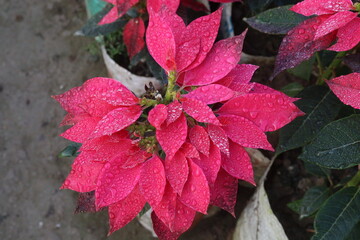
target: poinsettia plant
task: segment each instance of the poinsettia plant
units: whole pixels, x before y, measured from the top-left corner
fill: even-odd
[[[360,162],[358,149],[359,109],[360,80],[359,69],[360,63],[359,59],[360,25],[360,3],[347,0],[336,1],[330,0],[322,0],[314,1],[304,0],[293,6],[286,6],[269,10],[247,20],[250,25],[260,31],[273,34],[286,33],[282,41],[275,63],[275,69],[272,77],[277,76],[281,71],[292,68],[290,71],[298,74],[308,81],[307,85],[319,85],[306,87],[300,85],[303,90],[298,96],[302,98],[295,104],[307,114],[283,128],[280,133],[280,140],[277,149],[277,155],[295,148],[302,148],[302,153],[299,158],[305,160],[308,171],[318,176],[327,178],[327,184],[310,188],[305,194],[303,198],[294,202],[289,205],[293,210],[299,213],[301,218],[315,216],[314,226],[315,234],[312,239],[355,239],[359,237],[357,225],[360,219],[356,214],[349,223],[345,221],[344,214],[351,214],[352,211],[359,212],[360,192],[359,184],[360,180],[358,167]],[[337,184],[333,182],[334,174],[328,169],[343,169],[348,171],[350,180]],[[271,14],[279,14],[288,19],[288,23],[281,25],[276,18],[270,18]],[[300,86],[290,84],[288,89]],[[309,74],[304,73],[307,67]],[[313,68],[314,61],[317,65]],[[312,71],[314,76],[311,80]],[[322,86],[326,83],[328,87]]]
[[[160,239],[176,239],[191,227],[197,214],[207,214],[210,206],[217,206],[235,216],[235,208],[239,181],[244,181],[256,186],[251,160],[246,148],[275,151],[274,159],[283,153],[301,148],[300,159],[305,161],[306,170],[324,178],[325,185],[310,188],[303,198],[289,205],[303,217],[316,216],[314,223],[315,231],[314,239],[342,239],[357,236],[356,227],[360,220],[360,191],[360,174],[356,168],[360,163],[359,145],[360,117],[360,80],[359,61],[360,23],[359,19],[360,5],[349,0],[305,0],[293,6],[285,6],[268,10],[245,20],[253,28],[268,34],[285,34],[275,61],[274,78],[281,72],[287,69],[304,79],[303,84],[291,83],[281,91],[250,80],[259,66],[240,63],[247,30],[227,39],[219,39],[218,34],[223,8],[219,8],[212,12],[199,2],[151,0],[146,1],[106,0],[110,5],[92,20],[92,28],[84,31],[106,34],[110,31],[121,29],[128,54],[133,59],[145,46],[151,57],[162,69],[164,86],[157,90],[152,83],[143,86],[146,92],[138,97],[120,82],[110,78],[97,77],[87,80],[83,85],[53,97],[68,112],[61,124],[72,126],[60,135],[73,142],[62,154],[76,156],[70,172],[61,188],[80,192],[78,211],[97,211],[107,209],[111,233],[123,227],[139,214],[151,208],[151,216],[154,230]],[[195,19],[188,24],[177,12],[180,2],[183,6],[198,10],[204,10],[204,16]],[[329,169],[346,169],[349,179],[335,184]],[[279,143],[275,147],[268,141],[266,133],[279,130]],[[213,2],[229,3],[237,1],[218,0]],[[348,215],[352,221],[345,221]]]

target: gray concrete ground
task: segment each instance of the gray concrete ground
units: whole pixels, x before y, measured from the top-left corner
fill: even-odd
[[[0,157],[0,240],[42,239],[57,240],[87,239],[106,239],[107,229],[107,219],[105,213],[73,215],[73,211],[76,203],[76,194],[67,190],[58,190],[70,169],[71,159],[57,159],[57,153],[66,145],[66,141],[57,136],[63,131],[57,127],[65,113],[50,96],[61,93],[80,84],[87,79],[96,76],[105,76],[104,66],[101,60],[89,54],[86,48],[93,40],[74,36],[73,32],[83,25],[86,18],[83,0],[0,0]],[[152,239],[150,235],[135,221],[108,239]]]

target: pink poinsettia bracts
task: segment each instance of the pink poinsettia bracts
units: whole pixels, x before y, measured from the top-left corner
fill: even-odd
[[[353,107],[357,109],[360,109],[360,73],[353,73],[346,75],[338,77],[337,77],[326,82],[330,88],[340,100],[344,103]]]
[[[99,210],[107,206],[110,220],[110,233],[124,226],[136,216],[147,202],[151,207],[154,229],[160,239],[176,239],[191,226],[197,212],[206,215],[209,205],[216,205],[234,215],[239,180],[243,180],[255,185],[250,158],[244,148],[259,148],[273,151],[264,132],[277,130],[303,113],[292,103],[297,100],[263,85],[249,82],[258,66],[239,63],[246,31],[241,35],[215,42],[221,18],[221,9],[209,15],[195,20],[186,26],[182,19],[166,6],[158,10],[150,9],[150,18],[147,33],[147,46],[152,56],[167,73],[168,83],[166,88],[155,97],[147,94],[139,98],[117,81],[106,78],[98,78],[90,79],[81,86],[54,97],[68,113],[61,125],[73,125],[61,135],[72,141],[82,143],[79,156],[75,159],[72,168],[62,187],[87,194],[93,192],[92,209]]]
[[[131,8],[139,2],[139,0],[104,0],[102,1],[107,2],[113,5],[113,8],[102,18],[98,24],[100,25],[107,24],[114,22],[124,15]],[[162,7],[164,5],[165,5],[169,8],[175,13],[179,5],[179,0],[173,0],[169,1],[163,0],[147,0],[147,6],[155,10],[155,11],[159,11]]]
[[[167,91],[172,90],[172,94],[166,95],[165,99],[168,103],[158,104],[150,111],[148,120],[156,129],[156,136],[159,143],[166,155],[165,162],[165,174],[171,188],[171,194],[176,195],[178,200],[185,206],[198,212],[205,213],[209,204],[217,205],[233,214],[236,201],[237,183],[238,179],[244,180],[254,184],[252,166],[244,147],[257,148],[273,150],[264,132],[277,130],[297,117],[303,114],[293,103],[296,99],[291,98],[277,91],[257,83],[250,83],[251,78],[257,67],[252,65],[239,64],[243,42],[246,32],[238,36],[213,43],[219,26],[221,9],[205,17],[199,18],[186,26],[180,18],[165,8],[158,12],[150,12],[150,20],[147,32],[147,44],[149,51],[157,62],[167,71],[169,84]],[[171,220],[181,216],[168,218],[169,214],[165,214],[154,207],[153,219],[160,227],[155,229],[160,238],[165,239],[171,234],[178,235],[178,231],[172,228],[177,223]],[[213,104],[219,104],[223,106],[215,111],[209,106]],[[195,35],[193,29],[198,29]],[[206,30],[203,26],[209,26]]]
[[[108,78],[93,78],[84,83],[83,86],[74,88],[60,95],[53,96],[68,113],[62,124],[65,125],[75,125],[60,135],[69,140],[76,142],[83,143],[90,139],[106,135],[110,135],[127,127],[133,123],[138,119],[142,112],[141,106],[139,104],[139,99],[129,90],[119,82]]]
[[[307,16],[317,15],[316,17],[306,20],[287,33],[280,47],[278,56],[276,62],[274,76],[285,69],[291,68],[309,58],[317,51],[326,49],[334,51],[347,51],[355,47],[360,41],[360,19],[358,16],[359,13],[355,11],[356,9],[351,0],[304,0],[289,9],[295,12]]]

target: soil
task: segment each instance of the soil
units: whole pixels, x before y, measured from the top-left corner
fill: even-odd
[[[77,194],[67,190],[58,190],[70,169],[72,159],[57,159],[58,152],[67,145],[67,141],[58,136],[64,130],[57,127],[65,113],[50,96],[79,85],[87,79],[98,76],[106,76],[105,68],[100,56],[91,55],[86,49],[93,43],[92,39],[72,36],[86,21],[84,0],[0,0],[1,9],[0,16],[0,90],[0,204],[0,239],[39,239],[60,240],[83,239],[90,240],[106,239],[107,231],[107,218],[104,212],[93,214],[73,214],[75,207]],[[113,235],[108,239],[152,239],[150,234],[135,221]]]
[[[69,143],[58,135],[65,129],[57,128],[65,113],[50,96],[61,93],[75,86],[80,85],[89,78],[107,75],[100,55],[91,55],[88,49],[95,43],[92,39],[72,36],[86,21],[84,0],[0,0],[0,40],[0,122],[0,240],[20,239],[78,240],[107,239],[108,226],[106,212],[74,215],[77,193],[66,190],[58,190],[70,170],[72,159],[58,159],[57,154]],[[180,239],[201,240],[229,239],[237,221],[229,214],[221,211],[213,216],[205,219]],[[145,240],[154,238],[135,220],[121,230],[111,235],[108,239]],[[255,189],[240,187],[236,211],[237,217]],[[304,233],[304,224],[298,227],[298,222],[294,220],[292,225],[287,230],[290,239],[306,239],[304,238],[291,238],[292,234]],[[276,206],[274,210],[282,222],[286,223],[287,212],[284,199],[283,204]],[[268,78],[270,70],[264,67],[257,75],[257,82]],[[281,160],[274,172],[284,167],[284,161]],[[283,198],[270,193],[274,202]],[[291,199],[294,194],[290,191],[285,200]],[[274,186],[281,181],[274,177]],[[269,189],[274,193],[277,189]],[[287,176],[288,180],[294,176]],[[290,78],[286,75],[283,79]]]

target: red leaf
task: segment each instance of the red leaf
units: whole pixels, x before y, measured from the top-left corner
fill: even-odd
[[[305,0],[293,6],[290,10],[306,16],[317,15],[330,14],[339,11],[343,11],[352,9],[352,4],[351,0]]]
[[[288,98],[277,94],[261,93],[253,93],[251,94],[243,95],[230,100],[221,107],[218,112],[219,114],[234,115],[241,116],[246,118],[253,122],[263,131],[274,131],[282,127],[290,122],[297,117],[304,115]]]
[[[207,129],[209,134],[210,139],[211,139],[216,146],[220,149],[220,151],[227,155],[229,155],[229,146],[228,137],[225,131],[220,127],[215,125],[209,124]]]
[[[321,25],[319,25],[316,31],[315,37],[314,40],[316,40],[330,33],[331,32],[336,30],[342,27],[353,20],[353,19],[357,17],[358,14],[353,12],[347,11],[342,11],[330,16],[326,19],[324,21]]]
[[[142,112],[141,108],[138,104],[133,106],[127,107],[120,107],[112,111],[102,118],[98,123],[92,135],[90,136],[93,138],[100,137],[104,135],[110,135],[127,127],[136,121],[140,116]]]
[[[168,71],[174,70],[176,69],[175,56],[175,39],[171,27],[165,22],[163,20],[159,15],[160,14],[150,11],[150,16],[149,23],[146,34],[146,41],[149,52],[158,64],[164,69]]]
[[[86,113],[84,109],[79,106],[79,105],[83,103],[85,99],[84,93],[81,86],[79,87],[75,87],[64,93],[59,95],[52,96],[55,100],[59,102],[62,108],[66,111],[72,114],[77,115]]]
[[[198,18],[190,23],[182,33],[181,39],[178,45],[179,50],[177,54],[177,61],[179,64],[179,70],[184,70],[185,68],[188,70],[197,67],[201,63],[202,63],[213,45],[218,32],[219,27],[221,18],[222,8],[221,8],[209,15]],[[186,44],[190,41],[193,44]]]
[[[182,204],[179,200],[175,199],[176,203],[176,208],[174,212],[174,218],[170,228],[162,221],[160,219],[155,211],[151,215],[153,223],[153,227],[155,232],[158,236],[160,240],[175,240],[192,225],[193,220],[195,216],[195,211],[189,208]]]
[[[123,39],[124,43],[126,46],[129,57],[131,58],[134,56],[142,50],[145,44],[144,38],[145,30],[145,26],[143,21],[142,18],[138,17],[139,18],[134,18],[129,20],[127,24],[125,26],[123,32]]]
[[[185,142],[182,146],[180,150],[181,150],[181,151],[187,159],[188,158],[195,158],[199,159],[200,157],[199,153],[195,147],[190,143],[189,142]]]
[[[111,23],[116,21],[119,17],[118,11],[116,7],[113,7],[101,20],[98,24],[98,25],[102,25]]]
[[[92,134],[96,127],[100,119],[87,116],[84,116],[80,118],[80,119],[74,126],[70,128],[60,135],[62,137],[74,142],[83,143],[88,140],[89,136]]]
[[[253,148],[259,148],[273,151],[271,144],[267,140],[266,136],[261,129],[260,129],[252,122],[243,117],[232,115],[220,115],[218,118],[223,125],[222,127],[225,131],[230,139],[239,144],[246,147]],[[230,158],[231,156],[231,148],[230,150]]]
[[[157,206],[161,200],[163,196],[166,184],[165,172],[163,164],[161,160],[157,156],[153,156],[153,157],[144,163],[141,169],[140,174],[140,178],[139,183],[140,191],[143,195],[147,202],[153,207]]]
[[[141,194],[137,185],[130,194],[125,198],[109,206],[108,212],[109,216],[109,221],[110,227],[109,234],[110,234],[119,229],[123,227],[136,217],[138,213],[142,210],[146,202],[144,198]]]
[[[202,154],[200,155],[200,159],[196,158],[191,159],[203,170],[203,171],[209,183],[214,183],[215,181],[221,165],[221,154],[219,148],[217,147],[212,143],[211,142],[210,151],[210,155],[206,156]]]
[[[359,19],[358,17],[354,19],[349,23],[338,30],[337,37],[338,38],[336,43],[327,50],[338,51],[347,51],[355,47],[360,41],[360,17]]]
[[[195,146],[197,150],[207,156],[209,156],[210,141],[209,138],[208,134],[204,128],[198,125],[195,125],[194,127],[190,129],[189,134],[189,138],[191,143]]]
[[[156,131],[156,137],[166,155],[171,158],[180,148],[183,143],[185,142],[187,135],[187,123],[186,118],[183,113],[175,122],[174,122],[165,127],[161,127],[163,128]]]
[[[238,180],[230,175],[225,171],[222,169],[220,169],[216,180],[214,184],[211,188],[210,190],[211,194],[211,204],[219,207],[227,211],[235,217],[234,207],[235,207],[237,196],[238,184]]]
[[[213,124],[218,125],[220,124],[218,120],[214,114],[211,108],[209,107],[204,103],[200,101],[194,99],[188,98],[182,98],[181,100],[184,111],[196,120],[196,121],[201,122],[209,123]]]
[[[351,106],[357,109],[360,109],[360,73],[352,73],[347,75],[338,77],[328,81],[327,82],[330,88],[340,100],[346,104]]]
[[[175,216],[171,229],[173,232],[177,232],[182,233],[189,229],[191,226],[195,216],[196,213],[197,212],[183,204],[182,202],[177,199],[176,203],[176,207]]]
[[[91,116],[94,117],[98,117],[102,118],[103,117],[110,112],[117,108],[117,106],[112,105],[103,100],[102,100],[92,97],[86,99],[86,103],[84,104],[85,103],[78,105],[87,113]]]
[[[80,154],[74,161],[71,172],[67,177],[64,183],[61,187],[61,189],[70,189],[74,191],[81,192],[89,192],[95,190],[96,186],[96,182],[100,173],[101,169],[104,167],[104,163],[94,162],[89,159],[85,158],[83,154]]]
[[[160,105],[156,105],[149,113],[148,118],[149,123],[153,126],[158,129],[160,129],[163,122],[167,119],[168,115],[168,110],[167,106],[163,104],[158,104]]]
[[[291,30],[284,38],[279,49],[279,52],[275,64],[275,69],[272,78],[282,71],[294,67],[303,61],[308,59],[317,51],[323,50],[330,46],[335,38],[335,31],[329,34],[316,40],[314,40],[315,33],[318,28],[328,17],[328,15],[324,15],[306,20]]]
[[[58,101],[65,110],[75,116],[87,113],[93,116],[103,116],[115,108],[110,105],[117,106],[128,106],[137,104],[139,100],[134,94],[118,81],[108,78],[94,78],[86,81],[82,86],[74,88],[60,95],[53,96],[54,99]]]
[[[176,56],[177,72],[181,72],[182,71],[190,65],[195,60],[201,49],[201,42],[200,40],[196,38],[189,39],[185,38],[184,40],[184,35],[180,35],[183,37],[176,43]]]
[[[164,195],[160,203],[155,207],[153,209],[157,217],[163,222],[166,227],[170,229],[172,227],[176,212],[175,213],[176,209],[177,196],[169,184],[167,184],[165,188]]]
[[[182,18],[179,16],[172,10],[166,7],[164,7],[158,12],[160,17],[162,18],[162,21],[166,23],[171,29],[175,40],[176,46],[178,46],[181,39],[181,35],[182,35],[186,28],[186,26]],[[179,50],[176,50],[176,55],[178,51]]]
[[[177,101],[175,101],[166,106],[168,107],[168,109],[167,124],[169,124],[175,121],[181,116],[182,112],[182,104]]]
[[[225,78],[229,78],[231,79],[231,83],[239,83],[246,84],[250,82],[254,73],[259,67],[259,66],[248,64],[237,64],[235,68],[227,75],[226,74]]]
[[[230,142],[230,156],[228,157],[224,155],[222,155],[222,168],[228,172],[229,174],[238,179],[240,179],[248,182],[254,185],[256,185],[254,180],[253,171],[253,170],[250,158],[248,154],[243,147],[231,141]]]
[[[184,85],[193,86],[201,85],[205,85],[213,83],[225,76],[236,66],[240,59],[243,43],[245,37],[246,31],[244,31],[241,35],[226,39],[220,41],[214,44],[213,48],[212,48],[203,62],[197,67],[192,69],[185,74]]]
[[[186,159],[183,153],[182,152],[178,152],[172,157],[167,157],[165,161],[165,173],[168,180],[170,184],[176,193],[181,194],[181,193],[188,178],[189,172],[189,167]]]
[[[130,148],[128,150],[125,154],[123,163],[122,167],[125,168],[132,168],[143,163],[144,162],[149,158],[153,155],[152,154],[141,149],[140,148],[138,145],[132,144],[134,145]]]
[[[150,8],[156,12],[159,12],[165,6],[170,10],[175,13],[177,11],[180,1],[181,0],[170,0],[172,1],[164,0],[147,0],[147,6],[149,11],[149,7]]]
[[[234,95],[234,92],[230,89],[224,86],[216,84],[210,84],[212,85],[203,86],[196,89],[187,94],[183,95],[183,97],[195,99],[201,101],[206,104],[211,104],[224,101],[231,99]]]
[[[96,200],[96,205],[97,209],[117,202],[123,199],[129,195],[137,184],[139,180],[140,174],[140,165],[133,168],[129,168],[125,169],[121,167],[123,163],[123,161],[116,158],[109,162],[106,163],[98,179],[97,186],[95,194]]]
[[[299,98],[294,98],[290,97],[282,92],[276,90],[271,88],[265,85],[263,85],[259,83],[252,83],[254,84],[252,89],[250,93],[268,93],[272,95],[279,95],[287,99],[291,102],[297,101],[298,99]]]
[[[76,120],[74,119],[75,117],[73,114],[69,113],[67,113],[60,124],[59,125],[60,127],[68,125],[74,125],[76,124]]]
[[[103,0],[114,5],[115,5],[110,11],[110,12],[106,14],[98,24],[100,25],[107,24],[111,23],[115,21],[119,18],[123,16],[132,6],[136,4],[139,0]]]
[[[210,199],[210,194],[209,189],[208,182],[203,172],[200,167],[193,162],[194,161],[189,160],[189,166],[190,170],[189,177],[179,198],[182,203],[196,211],[206,214]]]
[[[117,133],[109,136],[105,136],[98,138],[92,139],[87,141],[81,146],[80,151],[82,154],[93,161],[100,161],[104,162],[109,161],[115,156],[119,153],[123,152],[127,152],[133,145],[129,138],[123,139],[125,138],[120,138],[114,137]]]
[[[138,104],[139,100],[128,88],[118,81],[110,78],[103,78],[97,77],[99,78],[93,78],[85,82],[82,87],[84,92],[87,96],[97,98],[105,101],[112,105],[117,106],[128,106]]]
[[[157,216],[155,212],[152,212],[151,217],[153,224],[153,228],[155,232],[160,240],[177,240],[181,233],[177,232],[172,232]]]

